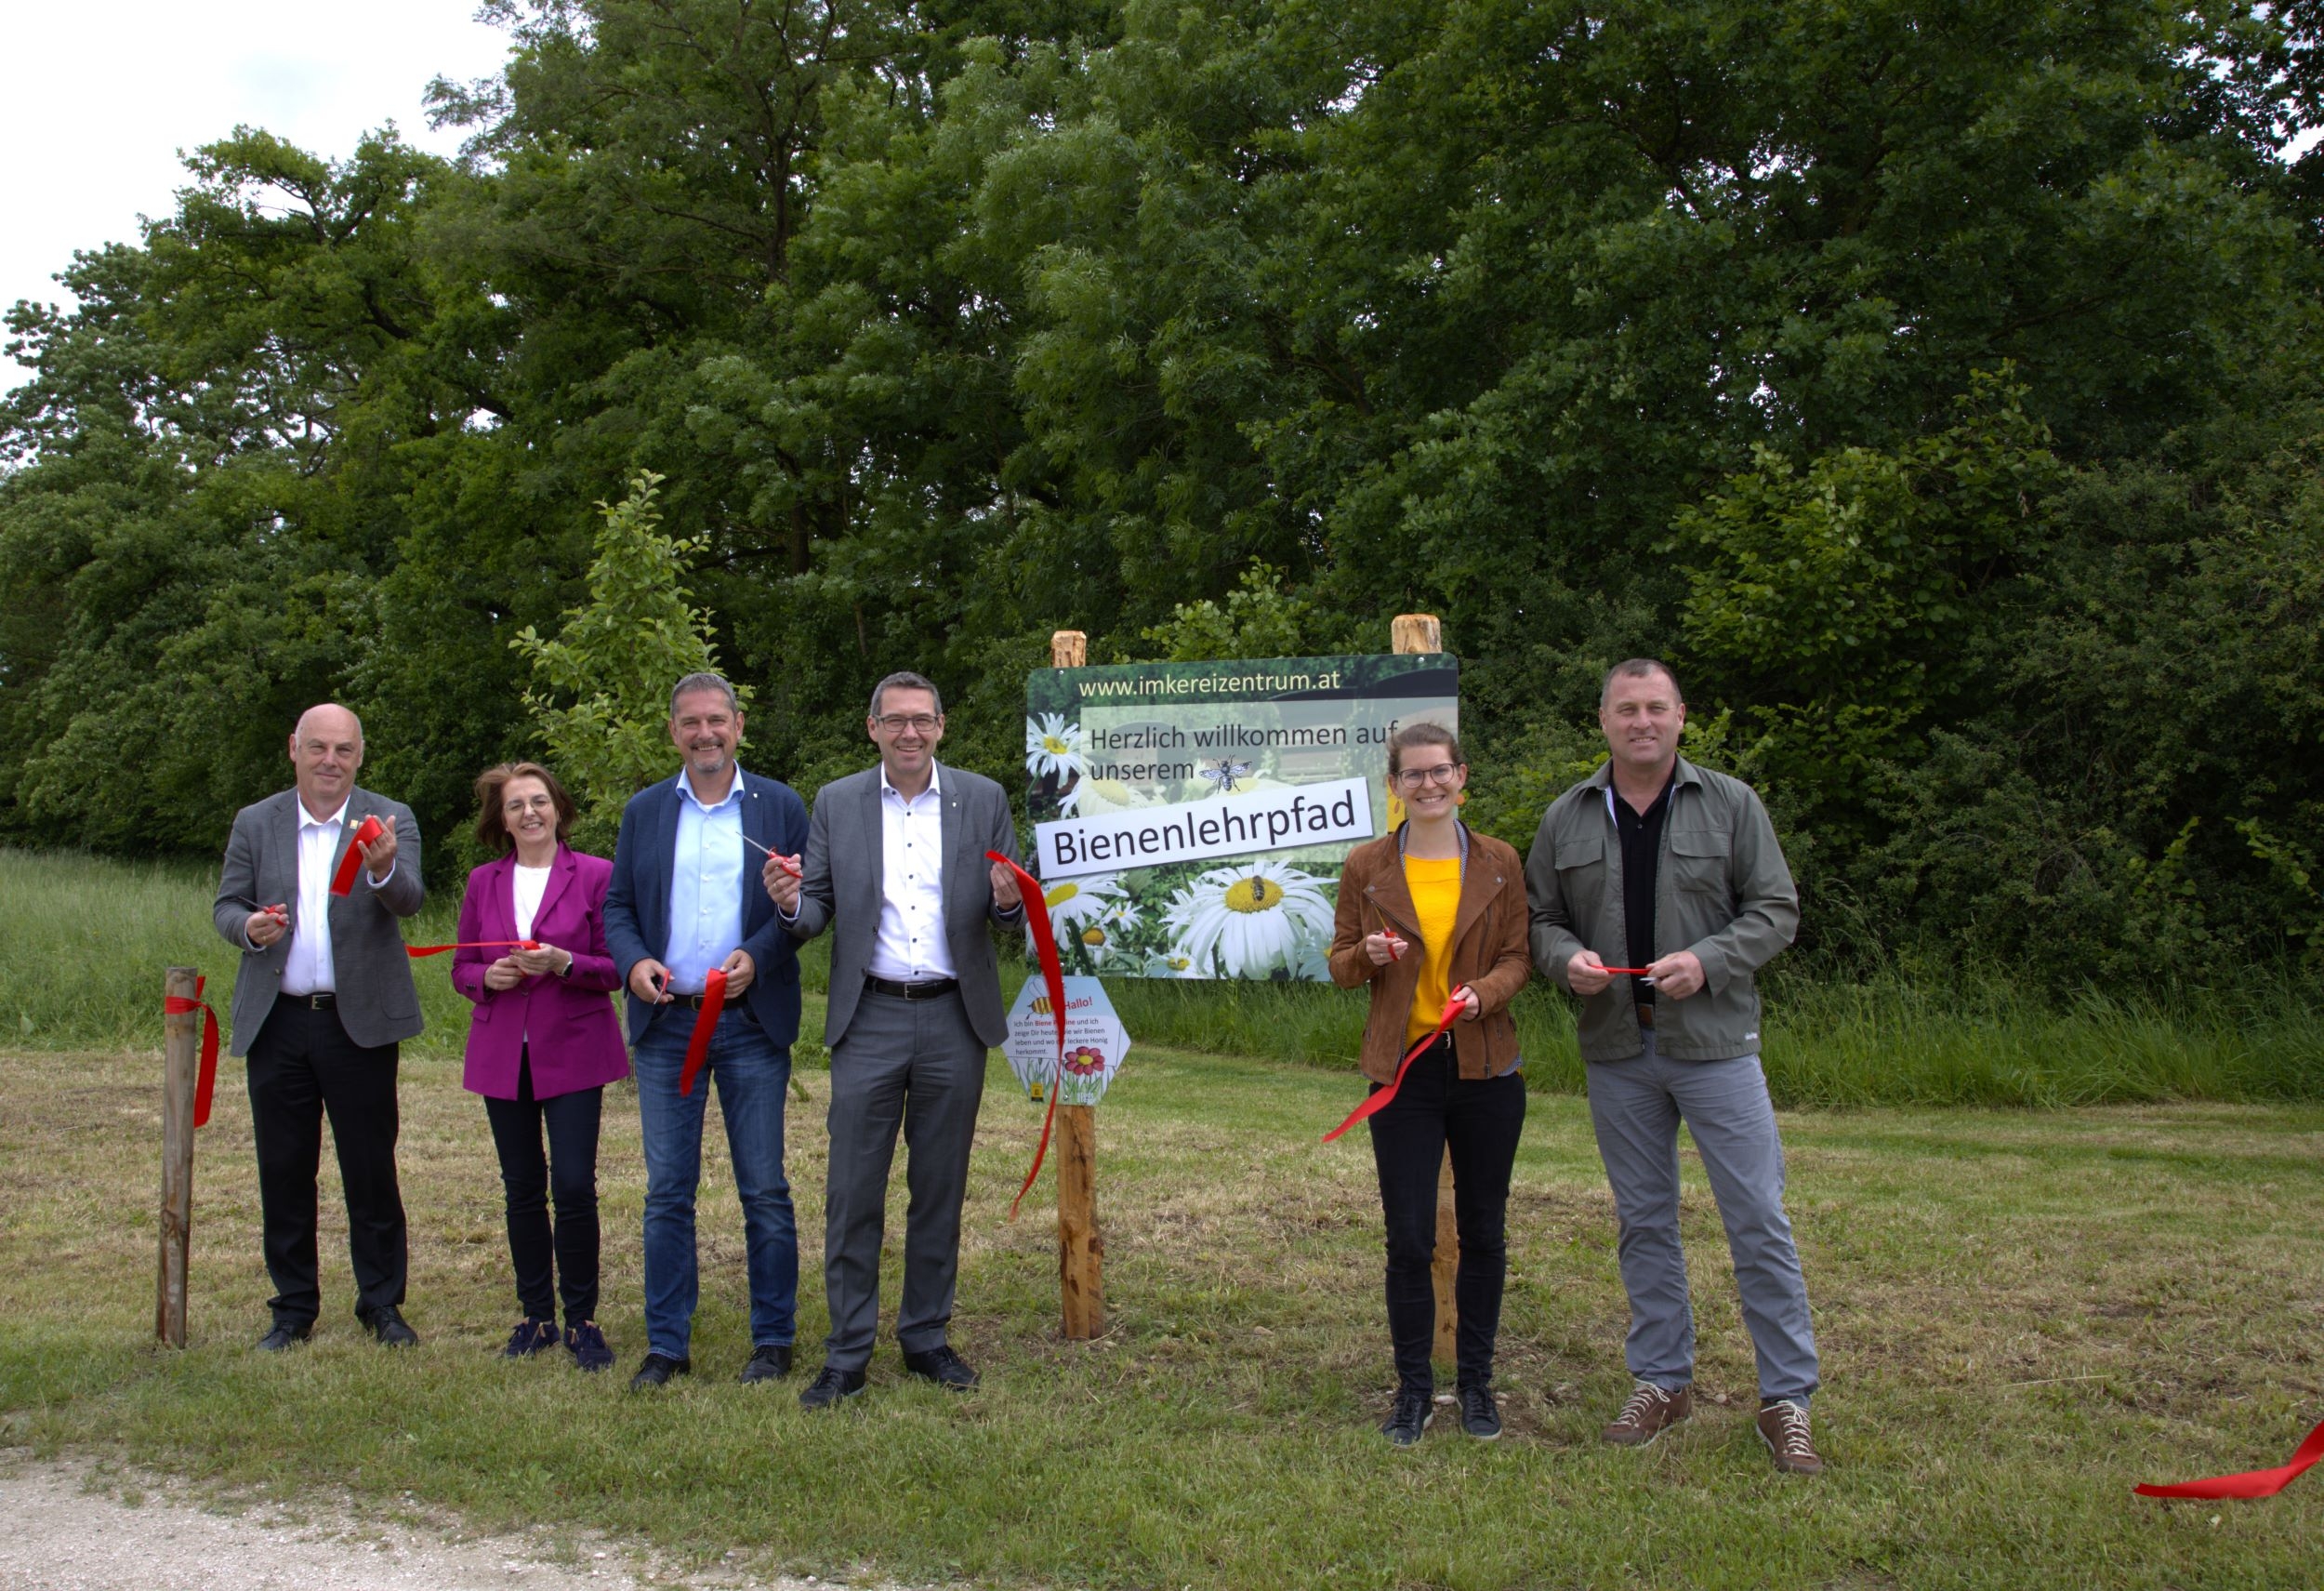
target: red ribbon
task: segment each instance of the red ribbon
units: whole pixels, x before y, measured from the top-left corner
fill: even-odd
[[[680,1081],[680,1096],[690,1096],[697,1073],[705,1061],[726,996],[727,975],[723,970],[711,970],[706,976],[703,1003],[691,1037]]]
[[[1013,1221],[1023,1200],[1037,1180],[1050,1139],[1058,1094],[1064,1074],[1065,1012],[1063,974],[1044,891],[1039,882],[1008,856],[996,851],[987,851],[987,859],[1007,867],[1016,878],[1047,988],[1057,1034],[1057,1070],[1051,1085],[1040,1139],[1032,1165],[1011,1205],[1010,1218]]]
[[[1607,966],[1601,966],[1598,970],[1610,974],[1619,974],[1638,976],[1652,976],[1651,969]]]
[[[1393,1102],[1411,1064],[1446,1032],[1466,1008],[1466,1002],[1462,998],[1465,987],[1453,991],[1434,1029],[1418,1041],[1406,1053],[1393,1081],[1385,1087],[1372,1093],[1352,1111],[1339,1126],[1324,1135],[1322,1142],[1330,1143],[1348,1132],[1355,1123],[1375,1114]]]
[[[356,872],[363,860],[361,848],[377,840],[386,831],[376,815],[367,815],[357,829],[330,884],[330,895],[344,897],[351,893]]]
[[[2324,1423],[2317,1424],[2300,1445],[2290,1463],[2283,1466],[2174,1484],[2139,1484],[2133,1487],[2135,1494],[2161,1498],[2225,1499],[2255,1499],[2276,1495],[2299,1476],[2324,1458]]]
[[[197,1129],[207,1124],[211,1111],[219,1041],[219,1025],[214,1010],[201,999],[205,978],[197,974],[195,996],[191,999],[165,995],[165,1014],[187,1014],[198,1010],[204,1014],[205,1020],[194,1104],[194,1124]]]
[[[412,959],[419,959],[462,949],[514,948],[523,950],[533,950],[540,948],[537,942],[529,939],[515,941],[489,942],[468,942],[420,947],[407,947],[407,956]]]

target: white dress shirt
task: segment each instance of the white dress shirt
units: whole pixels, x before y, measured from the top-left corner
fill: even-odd
[[[915,983],[950,979],[957,975],[944,926],[942,870],[942,798],[936,767],[931,762],[929,786],[910,802],[890,783],[883,762],[880,773],[883,897],[879,923],[867,971],[871,975],[895,982]]]
[[[310,814],[301,800],[298,805],[298,896],[291,940],[281,986],[282,993],[297,996],[336,992],[336,977],[328,923],[329,886],[348,804],[345,801],[330,817],[318,819]]]

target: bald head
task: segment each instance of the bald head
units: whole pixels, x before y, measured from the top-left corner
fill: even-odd
[[[301,715],[289,740],[289,751],[302,804],[312,817],[327,818],[338,811],[351,792],[363,753],[362,724],[354,713],[340,705],[326,703],[310,708]]]

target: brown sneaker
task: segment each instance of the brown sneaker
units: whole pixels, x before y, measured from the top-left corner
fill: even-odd
[[[1690,1417],[1692,1411],[1691,1388],[1666,1390],[1641,1381],[1617,1420],[1603,1428],[1603,1440],[1616,1445],[1643,1446],[1652,1443],[1669,1427]]]
[[[1784,1473],[1814,1477],[1824,1472],[1825,1464],[1812,1447],[1808,1409],[1800,1403],[1785,1400],[1759,1410],[1756,1428],[1772,1452],[1776,1468]]]

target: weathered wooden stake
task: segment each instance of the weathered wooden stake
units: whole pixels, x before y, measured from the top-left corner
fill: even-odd
[[[1068,1340],[1093,1340],[1103,1330],[1103,1300],[1102,1270],[1103,1242],[1097,1217],[1094,1179],[1097,1137],[1094,1107],[1060,1104],[1057,1107],[1059,1251],[1063,1331]],[[1059,630],[1052,634],[1052,664],[1058,668],[1079,668],[1087,663],[1087,634],[1077,630]],[[1027,909],[1042,909],[1040,902],[1031,902]]]
[[[183,1348],[187,1342],[188,1278],[194,1138],[194,1111],[201,1014],[191,1010],[165,1014],[162,1183],[159,1219],[159,1249],[155,1329],[158,1341],[169,1347]],[[191,967],[170,967],[165,972],[165,995],[174,1001],[191,1002],[196,998],[197,972]]]
[[[1452,1162],[1448,1147],[1440,1168],[1435,1241],[1432,1270],[1435,1298],[1435,1333],[1433,1350],[1435,1359],[1450,1362],[1456,1359],[1457,1311],[1454,1288],[1459,1254],[1459,1244]],[[1392,622],[1392,650],[1398,655],[1440,653],[1443,649],[1442,630],[1437,616],[1422,614],[1396,615]]]

